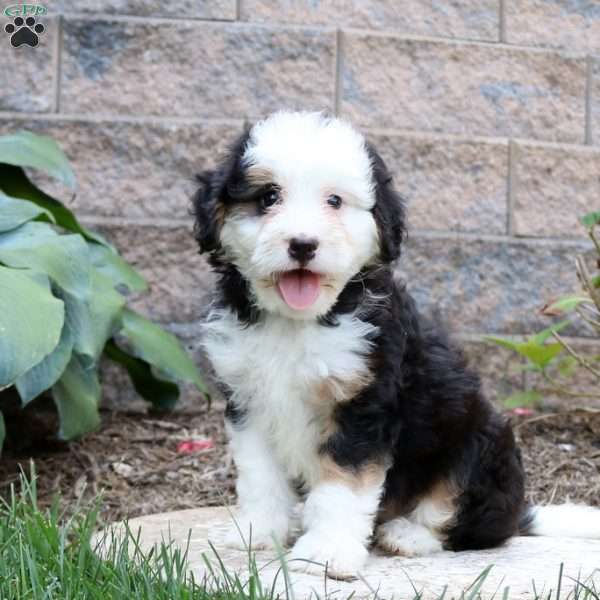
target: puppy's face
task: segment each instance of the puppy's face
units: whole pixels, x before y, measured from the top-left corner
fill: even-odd
[[[296,319],[311,319],[324,315],[332,308],[345,285],[364,267],[396,256],[401,234],[401,209],[397,197],[391,199],[398,204],[383,215],[380,206],[383,182],[378,180],[378,169],[385,169],[376,154],[367,148],[364,138],[346,123],[314,113],[277,113],[254,126],[240,141],[224,165],[204,180],[206,187],[197,194],[198,236],[202,247],[219,254],[219,261],[233,264],[248,283],[255,304],[262,310]],[[382,236],[395,236],[396,240],[382,240]]]

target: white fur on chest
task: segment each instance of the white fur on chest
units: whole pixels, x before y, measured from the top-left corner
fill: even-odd
[[[247,412],[246,426],[256,428],[268,443],[278,461],[290,478],[301,477],[310,485],[316,477],[318,444],[334,403],[343,397],[336,398],[336,382],[349,382],[367,378],[369,374],[367,358],[371,344],[368,339],[376,331],[376,327],[351,315],[342,316],[338,327],[325,327],[313,321],[297,321],[271,315],[253,325],[244,327],[229,310],[215,310],[210,315],[205,327],[205,347],[218,377],[232,391],[230,401]]]

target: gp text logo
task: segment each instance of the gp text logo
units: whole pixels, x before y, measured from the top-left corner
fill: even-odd
[[[11,18],[15,17],[40,16],[47,14],[47,9],[44,5],[28,4],[16,4],[8,6],[4,10],[4,15]]]

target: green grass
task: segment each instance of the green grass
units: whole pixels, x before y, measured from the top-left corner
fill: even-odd
[[[277,582],[280,589],[289,589],[286,561],[282,559],[277,581],[264,582],[252,554],[248,552],[248,576],[243,579],[227,570],[214,548],[212,556],[204,556],[208,575],[200,582],[186,571],[187,552],[165,543],[156,546],[149,552],[142,551],[136,534],[127,528],[125,535],[106,534],[100,542],[95,542],[93,536],[98,527],[98,512],[96,508],[79,507],[71,517],[63,517],[56,502],[50,509],[40,509],[37,504],[35,476],[30,479],[22,477],[18,491],[13,489],[9,499],[0,503],[0,600],[80,600],[144,599],[161,600],[268,600],[276,598],[295,600],[291,591],[279,595],[273,590]],[[557,587],[553,590],[538,590],[532,585],[531,600],[600,600],[600,595],[590,582],[579,582],[572,591],[573,581],[563,577],[562,567],[557,576]],[[462,595],[460,600],[477,600],[490,568],[484,571]],[[493,597],[499,600],[510,600],[510,589],[499,587]],[[420,600],[421,593],[415,587],[413,599],[402,598],[398,600]],[[95,551],[94,544],[102,544],[102,560]],[[453,600],[447,595],[443,594],[439,600]],[[374,589],[372,599],[380,598]]]
[[[243,583],[238,577],[226,571],[220,563],[216,554],[214,560],[207,560],[213,573],[202,581],[196,581],[186,570],[186,553],[167,543],[160,544],[147,553],[143,552],[138,543],[138,536],[127,527],[125,535],[106,534],[101,541],[94,541],[93,536],[98,527],[98,512],[96,507],[79,507],[71,517],[63,518],[56,502],[50,509],[40,510],[37,505],[35,476],[28,480],[22,476],[19,490],[12,490],[10,498],[0,504],[0,600],[52,599],[79,600],[135,600],[234,600],[265,600],[277,597],[272,592],[261,588],[256,565],[251,561],[251,578]],[[102,545],[102,560],[93,550]]]

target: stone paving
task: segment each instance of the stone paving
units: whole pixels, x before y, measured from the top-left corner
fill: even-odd
[[[328,580],[323,575],[313,575],[290,571],[290,578],[295,598],[321,597],[346,598],[354,592],[354,598],[406,599],[415,597],[415,591],[422,592],[422,599],[437,598],[447,588],[445,599],[459,597],[463,591],[476,585],[480,573],[491,568],[480,589],[482,598],[531,599],[535,598],[533,580],[539,596],[555,598],[561,562],[564,564],[560,598],[566,598],[573,589],[576,579],[588,586],[593,582],[600,587],[600,540],[586,540],[566,538],[544,538],[523,537],[513,539],[503,547],[492,550],[459,553],[445,552],[427,557],[413,558],[393,557],[373,552],[359,579],[351,582]],[[196,577],[201,579],[206,573],[205,555],[218,572],[219,568],[216,557],[209,545],[210,540],[228,570],[240,573],[243,582],[248,571],[248,553],[224,547],[222,539],[232,516],[227,508],[202,508],[147,516],[129,521],[134,532],[141,528],[141,544],[146,550],[159,541],[169,539],[184,549],[189,537],[189,564]],[[286,584],[275,552],[260,551],[255,554],[263,585],[268,586],[276,579],[276,589],[285,596]],[[505,588],[509,588],[508,596],[503,596]]]

